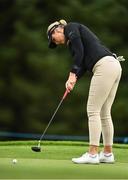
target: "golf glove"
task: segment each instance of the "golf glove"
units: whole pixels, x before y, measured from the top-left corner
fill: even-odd
[[[122,56],[117,56],[114,52],[113,55],[118,61],[125,61],[125,58]]]

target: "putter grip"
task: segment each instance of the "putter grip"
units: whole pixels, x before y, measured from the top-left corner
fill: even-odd
[[[62,99],[65,99],[68,93],[69,93],[66,89]]]

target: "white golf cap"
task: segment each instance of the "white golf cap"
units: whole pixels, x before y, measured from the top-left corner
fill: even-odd
[[[63,20],[57,21],[56,21],[48,26],[47,31],[47,33],[49,44],[48,43],[49,48],[55,48],[57,45],[53,42],[52,41],[52,33],[55,29],[56,28],[60,25],[64,25],[63,26],[67,25],[67,22],[66,21],[62,19]]]
[[[60,23],[57,21],[53,23],[48,26],[47,31],[47,35],[49,32],[50,30],[51,32],[52,28],[55,28],[53,27],[58,26]]]
[[[57,26],[61,24],[57,21],[49,25],[47,29],[47,33],[49,44],[48,43],[49,48],[55,48],[57,45],[53,42],[52,41],[52,33],[55,29],[55,28],[59,27]]]

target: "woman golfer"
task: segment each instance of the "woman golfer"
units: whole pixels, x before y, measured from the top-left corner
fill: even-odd
[[[49,26],[47,32],[49,44],[49,48],[55,48],[57,45],[64,44],[68,47],[72,55],[74,62],[71,70],[69,74],[69,77],[66,83],[66,88],[69,92],[73,90],[74,86],[79,78],[87,71],[93,72],[93,74],[90,85],[88,100],[87,105],[88,122],[89,130],[89,150],[79,158],[74,158],[71,160],[75,163],[87,163],[96,164],[100,162],[109,163],[114,163],[114,156],[112,152],[113,138],[114,131],[113,126],[111,115],[111,109],[117,90],[121,76],[121,67],[119,62],[116,57],[114,57],[112,53],[103,45],[93,32],[92,32],[85,26],[79,23],[72,22],[67,24],[65,20],[61,20],[53,23]],[[103,151],[98,154],[98,150],[100,138],[102,132],[104,148]]]

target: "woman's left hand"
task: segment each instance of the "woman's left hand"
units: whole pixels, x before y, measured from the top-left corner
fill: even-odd
[[[76,83],[77,79],[77,77],[75,73],[70,72],[69,77],[65,85],[67,90],[68,90],[68,92],[72,91]]]

